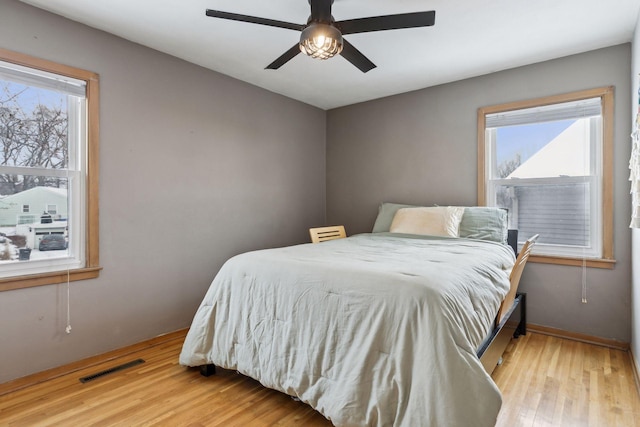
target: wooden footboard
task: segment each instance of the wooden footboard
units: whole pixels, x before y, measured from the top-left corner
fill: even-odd
[[[515,298],[511,308],[505,312],[502,320],[483,344],[477,354],[486,371],[491,374],[500,361],[505,350],[511,339],[518,336],[526,334],[526,294],[522,293],[518,293]]]

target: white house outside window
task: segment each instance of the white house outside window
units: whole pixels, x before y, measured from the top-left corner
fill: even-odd
[[[483,204],[506,208],[509,212],[510,227],[518,230],[521,243],[533,234],[540,235],[534,250],[535,254],[548,257],[601,260],[612,258],[612,243],[610,239],[610,209],[605,202],[605,195],[609,192],[610,168],[605,168],[605,154],[610,153],[610,140],[606,145],[605,119],[605,91],[591,91],[521,104],[491,107],[479,110],[479,119],[483,125],[483,135],[479,135],[482,183],[479,187]]]

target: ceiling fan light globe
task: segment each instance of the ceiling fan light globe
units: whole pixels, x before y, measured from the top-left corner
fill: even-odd
[[[343,47],[343,41],[342,36],[339,30],[331,25],[320,23],[312,23],[302,31],[300,42],[299,44],[301,52],[313,58],[320,59],[327,59],[332,57],[341,52]]]

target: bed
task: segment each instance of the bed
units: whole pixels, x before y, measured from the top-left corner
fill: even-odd
[[[373,232],[325,242],[250,252],[233,257],[225,263],[213,281],[194,317],[180,356],[181,365],[232,369],[259,381],[265,386],[285,393],[306,402],[337,426],[494,426],[501,404],[501,394],[479,358],[499,335],[499,326],[508,323],[520,300],[514,295],[514,302],[503,308],[505,297],[515,292],[509,279],[516,260],[513,251],[499,235],[498,241],[461,236],[464,222],[459,217],[456,236],[406,233],[393,226],[400,213],[414,208],[398,206],[391,216],[389,227],[374,227]],[[383,205],[376,221],[377,226],[383,212]]]

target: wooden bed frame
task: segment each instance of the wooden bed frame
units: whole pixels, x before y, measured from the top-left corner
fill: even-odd
[[[516,338],[526,334],[526,293],[518,293],[515,298],[511,307],[506,313],[502,321],[495,328],[478,350],[477,355],[486,371],[491,374],[498,364],[500,364],[505,350],[512,338]]]
[[[501,361],[504,352],[512,337],[526,334],[526,294],[517,292],[521,276],[527,261],[538,235],[536,234],[527,240],[517,257],[514,265],[510,274],[510,289],[503,301],[496,317],[494,329],[481,346],[477,354],[486,371],[490,374]],[[510,233],[510,245],[517,254],[517,231]]]
[[[510,290],[503,301],[496,317],[494,329],[479,348],[477,355],[486,370],[490,375],[500,362],[503,354],[512,337],[516,337],[526,334],[526,294],[517,292],[521,276],[533,246],[539,235],[535,235],[527,240],[517,257],[510,275]],[[216,368],[213,364],[200,366],[200,374],[207,377],[215,374]],[[509,244],[517,254],[517,231],[509,229]],[[343,236],[332,236],[326,240],[336,238],[344,238]]]

